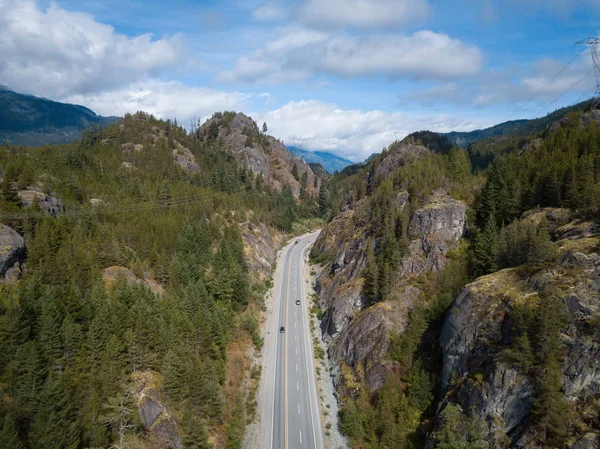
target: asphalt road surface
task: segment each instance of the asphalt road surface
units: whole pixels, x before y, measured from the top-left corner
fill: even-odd
[[[316,233],[299,238],[283,249],[281,259],[284,265],[277,269],[274,278],[274,304],[272,320],[268,324],[267,345],[271,348],[267,356],[266,385],[265,394],[272,396],[265,398],[265,412],[263,416],[263,447],[271,449],[323,449],[323,434],[320,416],[308,314],[309,300],[306,296],[307,275],[305,270],[304,256],[310,245],[316,238]],[[282,333],[280,327],[286,329]]]

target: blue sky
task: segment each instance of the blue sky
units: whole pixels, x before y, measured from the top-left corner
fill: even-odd
[[[359,161],[406,133],[425,128],[437,131],[470,130],[512,119],[538,116],[593,95],[595,84],[590,55],[581,47],[579,56],[573,43],[582,38],[600,35],[600,0],[338,0],[258,1],[225,0],[218,2],[176,0],[168,2],[150,1],[0,0],[0,29],[6,30],[0,41],[0,83],[19,91],[82,104],[104,115],[119,115],[140,109],[187,124],[195,117],[203,121],[216,110],[235,109],[251,114],[258,122],[267,121],[271,134],[299,147],[330,151]]]

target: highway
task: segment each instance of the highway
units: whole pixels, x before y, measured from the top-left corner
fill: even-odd
[[[304,254],[318,235],[314,233],[297,238],[297,245],[293,241],[283,249],[274,278],[273,305],[270,318],[266,324],[268,331],[265,342],[265,355],[263,399],[262,426],[262,447],[273,449],[323,449],[323,433],[320,416],[313,353],[309,323],[308,309],[310,305],[306,293],[307,276],[304,261]],[[282,326],[286,331],[280,332]]]

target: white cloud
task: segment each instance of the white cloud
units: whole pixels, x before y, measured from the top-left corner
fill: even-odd
[[[53,97],[60,97],[72,94],[97,92],[118,87],[145,78],[155,76],[179,63],[185,55],[185,44],[180,36],[166,37],[154,41],[151,34],[130,37],[117,33],[111,26],[97,22],[89,15],[65,10],[52,3],[47,10],[41,10],[34,0],[0,0],[0,82],[18,91]]]
[[[567,14],[571,13],[571,11],[578,7],[585,6],[590,6],[598,8],[600,7],[600,2],[597,0],[511,0],[511,3],[516,7],[533,7],[541,9],[549,9],[563,17]]]
[[[448,79],[464,77],[479,72],[483,64],[483,55],[477,47],[468,45],[447,35],[425,30],[417,32],[410,36],[403,36],[390,34],[358,37],[345,34],[337,35],[300,28],[294,26],[278,30],[273,39],[262,49],[248,56],[238,59],[231,70],[220,73],[219,79],[226,82],[267,83],[276,83],[301,79],[320,74],[325,74],[349,77],[383,76],[390,78],[407,77],[421,79]]]
[[[365,29],[377,29],[395,27],[422,20],[429,16],[431,8],[426,0],[307,0],[297,11],[299,20],[311,26],[330,27],[349,27]]]
[[[160,118],[177,118],[179,123],[187,127],[190,121],[194,117],[204,120],[211,116],[215,111],[234,110],[241,110],[246,108],[250,95],[236,92],[231,93],[200,87],[190,87],[178,82],[164,82],[155,80],[142,83],[133,83],[120,89],[94,94],[81,94],[68,96],[62,101],[85,105],[101,115],[116,115],[121,116],[128,112],[133,113],[140,110],[150,113]]]
[[[587,53],[571,64],[552,59],[545,59],[534,61],[527,65],[516,65],[500,70],[486,70],[482,75],[457,83],[437,84],[427,89],[410,92],[406,97],[425,106],[430,106],[437,103],[449,103],[459,106],[472,105],[479,107],[502,104],[507,105],[514,105],[520,103],[523,107],[527,105],[537,111],[539,107],[560,97],[566,93],[584,94],[593,90],[595,83],[591,61]]]
[[[304,149],[330,151],[355,161],[362,161],[374,152],[379,152],[386,146],[395,140],[417,130],[427,129],[439,132],[446,132],[454,130],[469,130],[489,126],[495,123],[495,119],[471,119],[458,117],[454,114],[419,115],[397,112],[346,110],[339,109],[335,104],[330,104],[317,100],[309,100],[297,102],[290,102],[279,109],[264,113],[252,114],[258,122],[267,122],[269,129],[269,133],[283,140],[285,144],[296,145],[302,144]]]
[[[279,4],[271,2],[268,2],[259,7],[252,12],[252,16],[256,19],[266,21],[272,21],[281,19],[286,16],[286,9]]]

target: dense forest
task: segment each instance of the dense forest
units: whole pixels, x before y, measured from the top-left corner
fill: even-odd
[[[176,124],[138,112],[107,128],[94,127],[72,144],[35,149],[8,145],[0,148],[0,221],[25,237],[27,256],[20,281],[0,284],[0,448],[63,449],[125,447],[143,447],[148,435],[136,412],[139,391],[144,385],[160,397],[164,389],[165,398],[161,420],[182,427],[185,449],[210,448],[216,443],[231,448],[240,448],[246,420],[251,420],[255,402],[246,388],[245,351],[249,344],[260,350],[259,315],[269,280],[249,268],[240,230],[241,223],[265,223],[273,233],[290,232],[294,223],[320,215],[318,200],[306,195],[296,202],[288,185],[278,191],[270,188],[264,178],[241,166],[214,141],[202,141]],[[65,209],[55,217],[35,208],[23,208],[18,191],[33,189],[61,198]],[[199,170],[187,170],[174,159],[172,150],[180,145],[190,150]],[[113,266],[128,268],[136,281],[121,275],[109,282],[101,270]]]
[[[587,113],[572,112],[551,130],[524,140],[533,143],[521,151],[492,152],[491,163],[482,171],[473,169],[470,151],[451,147],[442,137],[426,132],[418,133],[392,145],[372,162],[336,176],[331,187],[334,209],[358,208],[369,211],[368,242],[362,292],[368,306],[394,299],[394,287],[397,283],[402,259],[408,250],[407,228],[409,215],[423,205],[434,189],[442,188],[454,198],[467,203],[468,228],[457,249],[451,251],[444,269],[420,275],[411,281],[423,294],[410,312],[406,329],[391,336],[387,366],[398,367],[387,373],[385,384],[373,392],[366,383],[361,386],[362,366],[355,374],[358,383],[347,390],[355,392],[342,397],[341,426],[354,448],[421,448],[426,440],[436,448],[491,448],[482,424],[469,409],[456,405],[455,399],[440,397],[440,378],[442,366],[440,335],[448,310],[463,287],[478,277],[509,267],[522,267],[521,275],[524,279],[541,268],[554,264],[558,253],[551,236],[554,230],[567,220],[561,217],[552,222],[531,218],[539,208],[560,208],[580,220],[596,220],[600,205],[600,124]],[[563,447],[576,428],[561,386],[561,368],[565,355],[565,345],[559,334],[568,321],[565,304],[549,286],[536,291],[540,302],[516,307],[511,313],[510,321],[515,337],[508,342],[500,359],[534,382],[533,404],[529,416],[533,435],[547,447]],[[389,153],[412,144],[425,145],[431,150],[414,161],[396,167],[388,177],[376,177],[378,167]],[[320,254],[315,248],[310,256],[319,263],[332,259],[336,254]],[[407,191],[410,199],[407,207],[399,208],[397,197]]]

